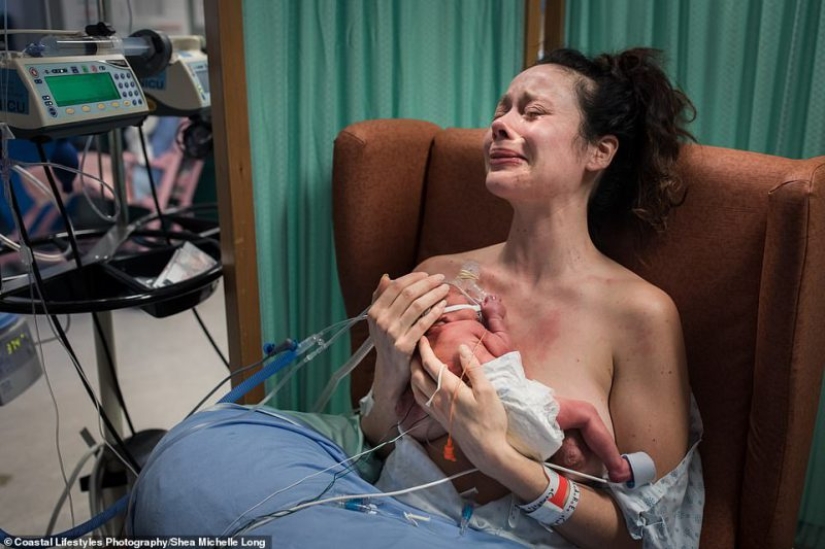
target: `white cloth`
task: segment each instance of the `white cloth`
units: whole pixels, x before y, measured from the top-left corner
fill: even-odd
[[[667,549],[675,547],[690,549],[698,547],[701,532],[705,495],[701,461],[698,449],[703,431],[702,419],[692,394],[691,397],[689,450],[677,467],[654,484],[645,485],[632,490],[616,483],[608,485],[625,518],[628,529],[634,539],[643,539],[643,548]]]
[[[511,445],[524,455],[538,461],[545,461],[561,447],[564,435],[556,420],[559,412],[559,405],[555,399],[553,390],[540,382],[526,378],[519,352],[513,351],[482,365],[485,375],[494,387],[507,412],[508,422],[507,438]]]

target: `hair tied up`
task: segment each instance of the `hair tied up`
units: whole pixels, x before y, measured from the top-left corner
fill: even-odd
[[[605,54],[590,59],[578,51],[566,49],[553,51],[540,62],[559,65],[584,76],[576,89],[583,117],[581,132],[583,138],[592,143],[604,135],[613,135],[619,140],[619,147],[610,166],[604,171],[591,199],[588,220],[592,235],[596,237],[597,229],[612,217],[630,212],[657,230],[664,230],[669,211],[682,202],[685,194],[674,170],[682,142],[695,139],[685,126],[695,118],[695,108],[687,96],[672,85],[662,67],[660,51],[649,48],[634,48],[615,54]]]

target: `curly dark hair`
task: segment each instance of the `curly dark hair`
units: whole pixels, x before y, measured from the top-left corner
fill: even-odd
[[[602,175],[590,199],[588,210],[588,226],[594,241],[603,222],[629,212],[658,231],[665,230],[668,212],[683,201],[685,192],[673,170],[683,141],[695,139],[685,126],[696,117],[695,107],[684,93],[673,86],[662,68],[660,51],[647,48],[634,48],[615,54],[604,54],[591,58],[573,49],[557,49],[542,58],[537,64],[554,64],[584,76],[577,83],[576,90],[583,119],[580,131],[581,137],[591,144],[604,135],[614,135],[620,143],[611,164]]]

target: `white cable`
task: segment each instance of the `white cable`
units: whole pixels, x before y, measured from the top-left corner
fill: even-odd
[[[65,501],[70,495],[71,488],[75,483],[87,461],[101,449],[101,445],[97,445],[88,450],[80,459],[69,477],[68,481],[56,504],[46,529],[46,537],[50,536],[56,523],[57,519]]]
[[[51,196],[51,192],[42,181],[27,170],[24,166],[48,166],[56,169],[60,169],[81,175],[81,182],[87,174],[79,170],[51,162],[46,162],[28,163],[18,162],[10,168],[19,174],[24,180],[30,183],[42,192]],[[33,251],[35,257],[41,260],[51,262],[56,262],[65,260],[71,252],[70,247],[59,253],[53,254],[47,254],[40,252]],[[92,204],[93,210],[105,220],[110,221],[114,220],[120,213],[120,202],[114,199],[115,209],[114,217],[108,218]],[[18,251],[21,249],[21,245],[0,234],[0,242],[13,249]],[[99,178],[89,175],[89,177],[97,180],[101,185],[110,190],[112,189],[106,182]],[[81,183],[83,189],[86,197],[85,184]]]
[[[558,465],[550,462],[546,462],[545,465],[551,468],[570,474],[574,475],[593,481],[606,484],[609,482],[606,479],[593,476]]]
[[[373,448],[369,449],[349,457],[326,468],[309,475],[295,482],[268,495],[263,499],[242,513],[227,526],[220,536],[228,536],[231,527],[244,517],[277,495],[295,487],[310,479],[344,465],[351,461],[357,461],[362,457],[376,451],[385,446],[394,443],[404,435],[400,434],[396,437],[384,442]]]
[[[371,338],[367,338],[351,357],[338,369],[333,374],[317,400],[313,408],[313,412],[322,412],[334,393],[343,378],[350,374],[362,361],[365,356],[373,349],[374,345]]]
[[[136,477],[139,476],[133,467],[114,447],[109,441],[105,433],[102,418],[102,408],[99,399],[95,398],[93,399],[98,418],[98,431],[102,438],[103,442],[106,446],[121,463]],[[59,342],[66,352],[76,369],[80,377],[91,387],[91,385],[85,372],[75,357],[69,350],[64,341],[58,337]],[[57,330],[54,326],[52,316],[48,311],[46,304],[41,295],[40,298],[44,313],[48,321],[53,334],[57,337]]]
[[[64,488],[69,491],[69,503],[70,515],[72,526],[75,526],[75,521],[73,501],[70,490],[71,490],[70,484],[65,472],[65,467],[60,444],[60,413],[58,404],[46,365],[42,345],[38,345],[37,349],[46,383],[55,412],[55,446],[62,478],[64,482]],[[29,262],[28,267],[30,280],[30,297],[34,311],[34,299],[33,268]],[[37,319],[37,316],[33,314],[35,333],[35,337],[37,341],[41,341]]]
[[[424,405],[426,407],[431,407],[433,400],[440,390],[442,385],[442,377],[443,373],[446,368],[446,364],[442,363],[438,373],[437,378],[437,384],[436,389]]]
[[[36,177],[23,167],[19,166],[13,165],[12,170],[17,172],[25,178],[35,187],[39,190],[41,194],[51,197],[52,194],[50,189],[43,181]]]
[[[70,330],[71,324],[71,314],[66,313],[66,322],[64,327],[63,325],[63,331],[68,334]],[[37,340],[36,345],[41,346],[54,341],[58,339],[57,337],[52,337],[47,339],[38,341]]]
[[[43,194],[51,196],[51,191],[42,181],[20,165],[12,165],[11,170],[16,172],[22,177],[23,181],[27,181],[39,190]],[[57,254],[48,254],[31,250],[35,257],[41,260],[49,262],[54,262],[61,261],[68,257],[71,250],[68,248]],[[12,249],[19,252],[22,248],[21,244],[15,242],[4,235],[0,235],[0,242]],[[12,192],[10,182],[7,189],[7,194]],[[10,196],[7,196],[7,202],[11,203]],[[18,223],[22,223],[21,219]]]
[[[85,178],[89,178],[94,180],[107,190],[112,193],[113,205],[116,211],[110,217],[105,214],[97,212],[108,221],[118,217],[122,206],[116,195],[112,186],[101,178],[79,169],[52,162],[28,162],[16,161],[15,166],[11,169],[23,168],[36,166],[49,167],[70,172],[75,174],[81,176],[81,186],[85,189]],[[26,172],[31,180],[43,184],[37,178],[30,173]]]
[[[93,465],[92,470],[89,476],[88,492],[90,515],[92,517],[97,516],[100,512],[100,505],[98,501],[99,492],[98,489],[99,484],[98,481],[99,470],[101,465],[102,460],[105,454],[105,450],[102,450],[99,456],[95,461]],[[95,530],[92,534],[93,535],[97,534],[97,530]]]
[[[465,475],[472,473],[477,472],[478,468],[472,468],[462,472],[440,479],[427,483],[403,489],[387,492],[364,493],[364,494],[336,496],[320,500],[312,501],[297,505],[289,509],[272,514],[252,523],[232,536],[241,535],[253,529],[264,525],[276,519],[313,506],[335,502],[356,499],[372,499],[398,496],[416,491],[430,488],[434,486],[448,482]]]
[[[242,513],[227,526],[220,536],[229,536],[230,528],[241,519],[265,503],[273,497],[287,490],[295,487],[310,479],[343,465],[351,461],[357,461],[362,457],[376,451],[388,445],[393,444],[406,435],[399,429],[398,435],[383,442],[374,447],[349,457],[330,466],[325,469],[309,475],[301,479],[286,487],[280,489],[267,496],[262,500]],[[413,428],[419,423],[428,419],[425,417],[416,421],[412,428]],[[270,412],[263,411],[262,413],[266,413],[280,417]],[[337,478],[333,477],[333,483]]]
[[[8,29],[7,26],[4,30],[4,34],[49,34],[58,35],[81,36],[84,34],[79,31],[44,29]]]
[[[131,35],[133,30],[133,10],[131,0],[126,0],[127,7],[128,13],[128,34]]]
[[[95,213],[103,220],[107,222],[115,222],[120,214],[120,204],[112,190],[113,203],[115,211],[112,215],[106,214],[97,207],[89,193],[85,182],[86,172],[79,173],[79,181],[82,192],[88,204]],[[88,136],[81,158],[80,166],[85,168],[85,163],[88,151],[94,136]],[[97,180],[105,185],[107,185],[102,178],[102,157],[98,151],[98,175]],[[110,191],[112,188],[107,186]]]
[[[36,258],[46,262],[56,262],[65,260],[68,256],[70,250],[65,250],[64,252],[53,254],[49,254],[41,252],[31,251]],[[22,245],[10,239],[4,235],[0,234],[0,242],[7,247],[18,252],[22,249]],[[10,277],[3,280],[9,280],[14,277]]]

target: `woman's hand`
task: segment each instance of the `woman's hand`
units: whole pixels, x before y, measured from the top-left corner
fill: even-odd
[[[382,277],[376,290],[373,295],[373,303],[368,314],[369,331],[377,353],[377,359],[373,390],[388,398],[397,399],[409,384],[410,360],[418,341],[426,331],[441,315],[446,304],[444,300],[448,292],[448,286],[443,283],[444,276],[416,272],[391,280],[386,274]]]
[[[507,419],[506,412],[493,386],[487,379],[478,361],[467,346],[461,345],[459,349],[461,363],[469,383],[465,382],[453,373],[435,356],[426,337],[422,337],[419,344],[421,360],[412,362],[411,384],[417,403],[425,408],[451,435],[464,454],[481,472],[491,476],[500,461],[500,454],[512,449],[507,440]]]
[[[398,423],[397,406],[401,397],[409,387],[410,373],[410,361],[418,340],[441,315],[446,304],[445,298],[449,290],[443,275],[428,275],[422,272],[415,272],[392,281],[386,274],[382,277],[373,296],[373,303],[368,314],[369,329],[377,354],[372,390],[373,402],[370,412],[362,414],[361,427],[368,441],[377,444],[386,441]],[[381,451],[384,456],[392,448],[386,447]]]

